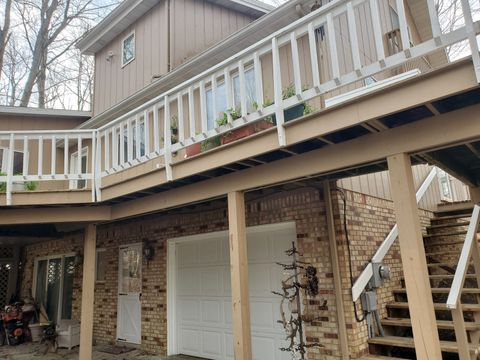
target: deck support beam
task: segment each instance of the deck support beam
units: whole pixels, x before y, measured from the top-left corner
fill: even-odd
[[[95,277],[96,247],[96,224],[89,224],[85,226],[84,245],[84,252],[82,293],[81,310],[80,348],[79,349],[79,360],[92,360],[93,323],[94,311],[94,299]]]
[[[332,264],[332,268],[334,283],[337,314],[338,332],[340,345],[341,357],[342,360],[349,360],[350,358],[349,354],[347,330],[343,298],[343,293],[338,253],[335,228],[333,207],[332,203],[330,182],[326,181],[324,184],[324,198],[326,210],[327,225],[329,238],[330,255]]]
[[[250,316],[248,274],[247,239],[246,234],[245,206],[244,192],[230,192],[228,196],[229,236],[230,260],[232,303],[232,312],[234,343],[234,356],[236,360],[252,360],[252,354]]]
[[[434,360],[441,360],[442,358],[434,308],[428,273],[426,258],[416,200],[410,158],[408,154],[403,153],[387,157],[390,179],[390,184],[399,234],[399,240],[409,308],[413,332],[417,359]]]

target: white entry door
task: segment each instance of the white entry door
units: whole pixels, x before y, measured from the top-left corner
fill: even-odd
[[[119,256],[118,312],[117,315],[117,340],[123,342],[137,344],[141,344],[141,302],[142,276],[142,244],[134,244],[120,247]]]
[[[182,354],[217,360],[233,360],[232,309],[228,234],[224,232],[214,233],[171,240],[169,248],[170,294],[168,307],[170,328],[169,354]],[[278,350],[286,345],[285,332],[277,321],[280,317],[280,298],[271,292],[280,290],[284,272],[277,262],[286,262],[290,260],[285,253],[296,239],[295,223],[285,223],[249,228],[247,233],[248,245],[250,303],[252,334],[253,360],[284,360],[291,359],[290,354]]]

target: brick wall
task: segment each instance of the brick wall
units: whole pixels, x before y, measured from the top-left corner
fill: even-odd
[[[148,240],[155,250],[155,258],[149,262],[143,262],[142,315],[142,349],[150,352],[165,354],[167,345],[166,252],[166,239],[216,231],[226,230],[228,225],[226,204],[219,201],[217,205],[191,207],[169,214],[160,214],[99,226],[98,231],[97,246],[106,249],[107,264],[105,283],[96,283],[95,298],[95,317],[94,336],[97,343],[114,343],[116,334],[117,307],[118,246]],[[291,221],[296,221],[297,238],[299,250],[304,254],[304,259],[317,267],[320,281],[321,296],[317,299],[304,299],[305,308],[317,316],[317,320],[306,328],[307,339],[324,344],[323,348],[310,350],[308,359],[319,360],[340,359],[334,289],[324,203],[318,191],[309,187],[299,190],[278,192],[247,201],[247,225],[252,226]],[[352,247],[354,276],[358,275],[395,222],[391,202],[348,191],[347,223]],[[367,351],[365,324],[356,324],[353,318],[345,236],[343,229],[342,204],[339,194],[334,192],[334,205],[336,229],[351,353],[357,357]],[[58,241],[28,246],[24,251],[25,265],[22,288],[29,289],[31,284],[34,257],[49,254],[77,251],[82,248],[81,234],[66,235],[65,241]],[[392,300],[391,289],[399,286],[401,274],[398,245],[394,245],[385,262],[392,267],[393,278],[381,292],[380,296],[382,303]],[[81,269],[77,269],[74,293],[74,319],[79,317],[81,289]],[[422,217],[427,218],[428,213],[422,213]]]
[[[392,202],[390,201],[350,191],[344,191],[347,204],[346,215],[348,236],[351,244],[352,268],[354,280],[359,276],[380,245],[388,234],[396,221]],[[335,190],[332,194],[334,201],[335,224],[344,301],[351,359],[358,358],[368,353],[368,338],[366,322],[358,323],[355,318],[352,301],[347,242],[344,229],[344,221],[343,196]],[[401,279],[403,275],[399,244],[397,240],[386,255],[384,262],[391,270],[391,280],[385,282],[384,286],[377,291],[381,318],[386,316],[385,305],[389,302],[395,301],[391,290],[401,287]],[[425,210],[419,210],[423,233],[433,214]],[[359,300],[357,306],[359,317],[363,316]]]

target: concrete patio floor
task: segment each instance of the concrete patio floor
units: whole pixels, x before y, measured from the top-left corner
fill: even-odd
[[[70,359],[74,360],[79,358],[78,353],[78,347],[71,350],[65,349],[58,349],[57,353],[51,353],[44,354],[45,346],[37,343],[28,343],[17,346],[4,346],[0,347],[0,359],[5,360],[29,360],[37,358],[44,360],[59,360]],[[162,356],[150,355],[141,350],[135,350],[119,355],[110,354],[98,351],[105,347],[101,346],[95,346],[93,353],[93,360],[128,360],[132,359],[147,360],[203,360],[197,358],[186,356],[172,356],[168,357]]]

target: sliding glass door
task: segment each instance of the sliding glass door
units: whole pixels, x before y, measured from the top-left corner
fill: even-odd
[[[38,304],[43,306],[45,309],[50,321],[56,322],[62,319],[71,319],[72,311],[72,306],[73,286],[75,266],[75,256],[69,256],[61,255],[36,260],[35,267],[35,277],[34,296]]]

